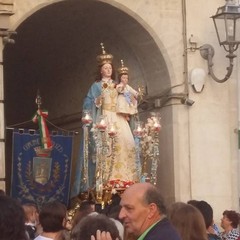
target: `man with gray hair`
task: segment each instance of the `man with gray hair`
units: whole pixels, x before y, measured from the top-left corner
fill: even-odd
[[[181,240],[177,232],[166,217],[166,208],[162,197],[160,193],[156,187],[149,183],[136,183],[124,191],[120,204],[122,208],[119,214],[119,218],[122,220],[126,230],[128,234],[132,234],[140,240]]]

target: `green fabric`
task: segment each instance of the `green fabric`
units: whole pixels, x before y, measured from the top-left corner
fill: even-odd
[[[144,240],[144,239],[147,234],[159,221],[156,222],[156,223],[152,225],[147,229],[145,231],[137,240]]]

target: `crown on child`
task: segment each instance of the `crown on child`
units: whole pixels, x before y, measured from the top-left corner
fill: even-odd
[[[121,60],[121,66],[122,67],[118,68],[118,73],[119,75],[124,74],[128,74],[129,69],[128,68],[124,66],[124,62],[125,61]]]
[[[98,66],[101,66],[107,63],[112,64],[113,56],[112,54],[107,54],[104,48],[104,44],[102,43],[100,43],[102,50],[102,54],[98,55],[96,58]]]

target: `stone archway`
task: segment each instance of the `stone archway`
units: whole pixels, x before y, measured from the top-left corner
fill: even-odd
[[[146,29],[137,21],[125,12],[104,2],[96,1],[62,1],[53,3],[40,9],[23,21],[15,30],[19,33],[14,37],[16,45],[6,45],[4,52],[4,63],[6,107],[5,106],[6,125],[24,122],[30,119],[36,108],[35,99],[37,89],[40,89],[45,108],[49,110],[51,119],[55,119],[59,126],[70,129],[75,129],[79,127],[79,120],[83,98],[90,85],[94,80],[95,58],[100,51],[100,42],[104,42],[106,50],[114,55],[114,66],[119,67],[121,58],[125,60],[125,64],[130,68],[131,85],[136,86],[140,84],[146,85],[149,95],[156,95],[171,85],[168,68],[159,47]],[[168,146],[167,149],[161,146],[161,163],[165,166],[159,170],[160,179],[159,183],[166,195],[172,198],[174,194],[173,167],[172,147]],[[172,128],[168,122],[172,122],[171,108],[163,110],[167,117],[165,120],[168,124],[160,140],[167,139],[170,143],[173,137]],[[73,160],[77,158],[77,140]],[[12,158],[7,148],[7,158]],[[6,163],[12,161],[7,159]]]

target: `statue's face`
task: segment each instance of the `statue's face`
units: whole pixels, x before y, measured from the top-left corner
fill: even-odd
[[[110,78],[112,74],[112,68],[111,64],[108,63],[104,64],[101,68],[101,72],[102,78]]]
[[[128,75],[127,74],[123,74],[121,77],[121,82],[126,85],[127,83],[128,85]]]

